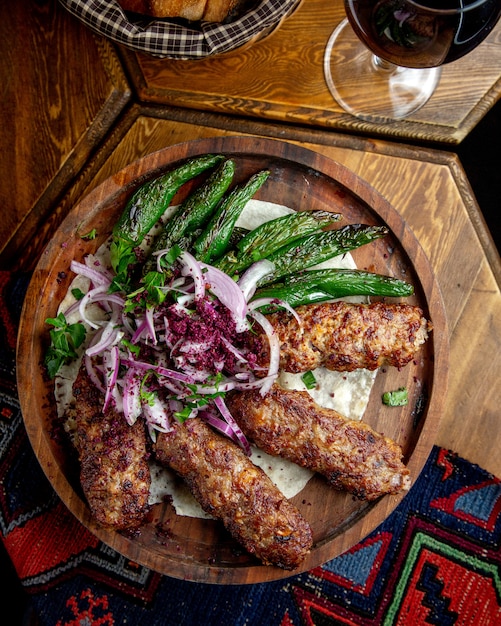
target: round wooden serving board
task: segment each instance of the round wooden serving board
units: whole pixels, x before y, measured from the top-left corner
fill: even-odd
[[[370,505],[331,488],[321,477],[314,477],[293,500],[312,525],[314,548],[296,573],[262,565],[238,546],[219,522],[177,516],[169,504],[155,505],[148,523],[133,535],[103,529],[94,522],[82,496],[75,459],[71,449],[55,435],[56,413],[53,384],[44,373],[43,361],[49,338],[45,318],[54,316],[72,278],[69,268],[71,259],[80,260],[107,239],[128,198],[137,186],[175,166],[188,157],[205,153],[222,153],[236,159],[238,181],[263,168],[270,168],[271,176],[255,197],[301,210],[320,209],[343,213],[342,225],[349,223],[386,224],[391,231],[389,236],[359,249],[353,255],[359,268],[399,277],[413,283],[416,293],[405,301],[420,305],[435,327],[430,338],[416,360],[400,371],[394,368],[379,371],[364,418],[372,427],[399,442],[414,480],[421,470],[433,445],[445,396],[448,364],[448,335],[443,305],[438,286],[421,247],[396,210],[366,182],[342,166],[314,152],[280,141],[250,137],[222,137],[195,141],[173,146],[152,154],[128,166],[103,183],[74,207],[43,254],[34,273],[24,305],[19,336],[17,372],[20,402],[28,435],[41,465],[59,496],[76,517],[101,540],[132,560],[159,572],[178,578],[224,584],[256,583],[283,578],[313,568],[335,557],[362,539],[387,517],[405,495],[385,497]],[[403,386],[409,389],[410,402],[406,407],[390,408],[382,404],[381,393]],[[80,237],[95,228],[98,237],[90,242]]]

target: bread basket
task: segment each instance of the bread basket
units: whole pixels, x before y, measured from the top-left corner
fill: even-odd
[[[145,18],[136,14],[126,13],[115,0],[59,0],[60,4],[93,31],[113,41],[130,49],[148,54],[155,57],[183,60],[194,60],[231,51],[251,44],[269,35],[297,8],[302,0],[257,0],[240,14],[230,18],[223,23],[199,22],[189,22],[185,20]]]

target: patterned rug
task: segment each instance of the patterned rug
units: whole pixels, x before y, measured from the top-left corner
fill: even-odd
[[[337,558],[309,572],[272,583],[228,587],[185,582],[163,576],[128,560],[93,537],[64,507],[45,478],[32,451],[22,421],[15,387],[15,347],[17,323],[29,277],[0,273],[0,536],[23,586],[29,596],[34,617],[40,626],[80,626],[217,624],[232,626],[437,625],[489,626],[501,623],[501,481],[450,451],[435,447],[410,493],[390,517],[367,538]]]

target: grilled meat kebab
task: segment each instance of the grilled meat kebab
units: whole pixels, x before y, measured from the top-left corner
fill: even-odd
[[[218,434],[199,418],[191,418],[182,424],[176,423],[170,432],[159,434],[155,446],[155,454],[158,461],[178,473],[186,482],[192,494],[206,512],[221,520],[234,538],[266,564],[272,564],[288,570],[297,569],[312,546],[312,536],[310,526],[293,504],[282,494],[261,468],[254,465],[241,449],[227,438]]]
[[[103,414],[103,394],[95,386],[82,366],[73,385],[73,393],[76,401],[67,412],[66,417],[71,425],[72,440],[77,450],[80,463],[80,478],[85,497],[96,520],[104,526],[117,530],[137,527],[144,523],[148,508],[148,502],[151,479],[147,461],[146,434],[143,420],[138,420],[132,427],[113,407]]]
[[[301,324],[287,311],[278,311],[267,316],[279,337],[280,345],[280,370],[292,373],[306,372],[320,366],[337,371],[350,371],[360,368],[373,370],[383,365],[402,367],[412,360],[419,349],[426,340],[432,325],[424,318],[421,308],[412,305],[377,302],[369,304],[356,304],[339,301],[331,303],[300,306],[295,310],[301,319]],[[256,353],[261,364],[265,365],[269,362],[268,342],[262,338],[256,328],[256,335],[249,337],[250,348]]]
[[[171,432],[159,434],[155,449],[158,460],[172,468],[186,480],[193,494],[204,509],[220,519],[235,538],[265,563],[272,563],[286,569],[296,569],[312,545],[311,529],[294,506],[281,494],[262,470],[254,466],[241,450],[198,419],[191,419],[181,426],[177,422]],[[229,406],[247,437],[268,453],[283,457],[326,476],[332,485],[369,500],[408,487],[409,479],[398,445],[361,423],[347,420],[335,412],[317,406],[307,393],[285,391],[276,386],[263,400],[258,392],[236,392],[228,398]],[[281,345],[281,369],[288,372],[304,372],[322,365],[331,370],[350,371],[359,368],[374,369],[384,364],[400,367],[408,363],[426,339],[431,326],[418,307],[402,304],[373,303],[368,305],[336,302],[296,308],[302,324],[287,312],[277,312],[268,316],[279,337]],[[101,525],[118,529],[133,528],[142,524],[148,511],[150,480],[144,423],[140,419],[131,427],[112,407],[103,414],[103,398],[82,367],[73,387],[76,402],[68,411],[67,417],[74,424],[73,439],[80,460],[82,489],[94,516]],[[252,347],[261,363],[266,364],[268,343],[249,333]]]
[[[307,392],[286,390],[275,384],[266,396],[262,397],[258,391],[232,392],[226,398],[228,408],[248,439],[268,454],[285,458],[299,465],[324,475],[335,488],[342,489],[362,499],[373,500],[384,494],[396,493],[410,486],[409,472],[402,461],[402,450],[398,444],[378,433],[365,423],[346,419],[334,410],[320,407]]]

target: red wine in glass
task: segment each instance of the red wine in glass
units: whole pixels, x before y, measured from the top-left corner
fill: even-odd
[[[347,17],[333,32],[327,44],[324,59],[324,71],[327,84],[332,94],[341,107],[360,119],[385,123],[407,117],[419,109],[429,100],[439,81],[442,66],[459,59],[473,50],[487,37],[501,17],[501,0],[344,0]]]
[[[379,57],[396,65],[408,67],[435,67],[456,60],[469,52],[482,42],[495,25],[501,14],[501,2],[497,0],[410,0],[346,0],[345,7],[348,19],[357,36]],[[462,9],[461,13],[453,12],[458,8]]]

